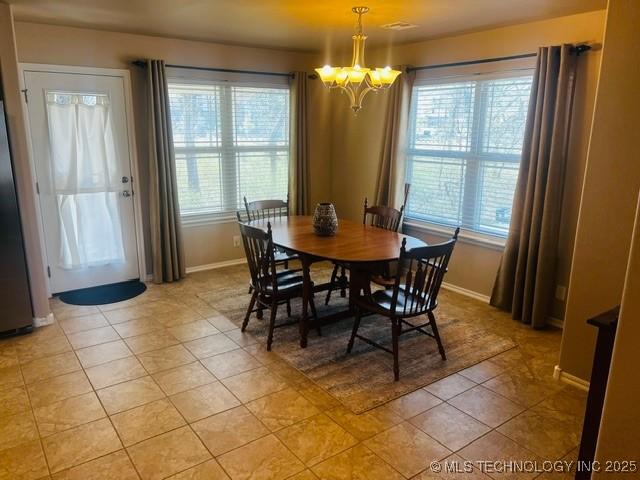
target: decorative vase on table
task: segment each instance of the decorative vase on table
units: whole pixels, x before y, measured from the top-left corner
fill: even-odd
[[[331,236],[336,234],[338,227],[338,221],[335,210],[334,205],[330,203],[321,203],[317,204],[313,218],[313,226],[315,234],[321,236]]]

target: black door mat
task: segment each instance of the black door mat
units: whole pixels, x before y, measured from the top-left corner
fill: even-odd
[[[133,298],[143,293],[147,289],[145,284],[136,279],[118,283],[100,286],[70,291],[59,294],[60,300],[65,303],[75,305],[99,305],[115,303]]]

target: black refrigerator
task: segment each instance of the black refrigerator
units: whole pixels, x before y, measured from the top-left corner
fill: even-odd
[[[0,335],[29,331],[32,326],[33,316],[20,215],[17,199],[13,167],[5,114],[4,102],[0,96]]]

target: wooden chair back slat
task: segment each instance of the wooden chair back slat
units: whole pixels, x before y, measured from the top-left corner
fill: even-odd
[[[398,231],[400,225],[400,221],[402,216],[402,212],[394,208],[385,206],[368,206],[367,199],[365,198],[364,212],[363,217],[363,224],[368,224],[380,228],[392,231]]]
[[[400,210],[387,206],[383,206],[379,205],[375,206],[368,206],[368,198],[365,198],[363,220],[363,224],[367,224],[392,231],[399,231],[402,221],[403,215],[410,189],[410,184],[406,183],[404,187],[404,199]]]
[[[289,206],[288,197],[286,201],[282,200],[261,200],[250,202],[244,196],[244,203],[247,216],[249,221],[262,220],[268,220],[286,217],[289,215]]]
[[[401,207],[399,211],[400,213],[400,217],[398,221],[398,230],[402,224],[403,218],[405,211],[410,191],[411,184],[407,183],[405,183],[404,188],[404,193],[403,202]]]

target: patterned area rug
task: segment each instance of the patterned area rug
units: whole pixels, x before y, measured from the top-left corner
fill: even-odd
[[[394,383],[392,369],[392,356],[357,339],[352,354],[345,353],[353,321],[349,318],[324,327],[320,337],[313,329],[309,335],[308,348],[299,348],[298,324],[276,328],[272,350],[355,413],[366,411],[517,346],[510,338],[501,336],[483,327],[469,302],[476,303],[485,310],[489,307],[449,292],[441,292],[441,301],[436,313],[440,333],[447,355],[447,361],[441,360],[435,340],[420,333],[405,334],[400,339],[400,381]],[[236,286],[218,289],[198,295],[238,325],[242,323],[249,300],[246,279]],[[368,316],[362,322],[359,333],[383,345],[390,345],[391,336],[389,319],[378,316]],[[324,307],[324,296],[316,295],[319,316],[346,308],[347,301],[336,294],[328,307]],[[258,319],[253,314],[247,332],[257,337],[262,345],[266,345],[267,321]],[[292,305],[292,318],[300,318],[301,302],[297,299]],[[278,323],[287,321],[285,307],[278,311]]]

